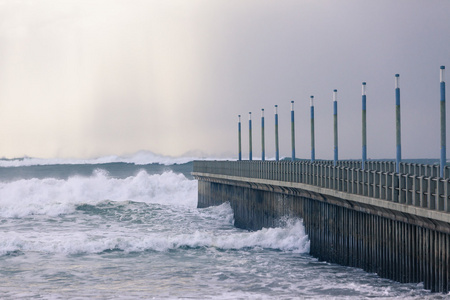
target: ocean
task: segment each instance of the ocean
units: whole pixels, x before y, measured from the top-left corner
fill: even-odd
[[[192,159],[175,159],[142,153],[127,157],[106,157],[89,160],[40,159],[26,158],[0,161],[0,299],[373,299],[446,299],[449,295],[433,294],[423,289],[423,284],[403,284],[380,278],[376,275],[362,270],[319,261],[309,255],[309,242],[301,219],[282,219],[279,228],[267,228],[252,232],[235,228],[233,213],[228,203],[215,207],[197,209],[197,182],[191,177]]]

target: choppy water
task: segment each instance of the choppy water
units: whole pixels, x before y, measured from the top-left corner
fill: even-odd
[[[233,224],[233,212],[228,204],[197,210],[197,182],[190,177],[191,164],[172,165],[166,161],[164,166],[153,161],[137,163],[118,159],[109,162],[100,161],[75,162],[43,160],[0,161],[0,299],[163,299],[167,298],[212,299],[360,299],[364,298],[413,299],[445,299],[448,295],[432,294],[422,289],[422,285],[396,283],[358,269],[320,262],[308,255],[309,245],[301,220],[285,220],[283,227],[250,232],[235,228]]]

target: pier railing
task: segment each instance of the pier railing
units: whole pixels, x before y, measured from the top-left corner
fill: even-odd
[[[366,162],[364,171],[361,167],[361,162],[355,161],[340,161],[337,166],[333,166],[333,161],[317,161],[313,163],[299,160],[300,161],[194,161],[194,173],[203,173],[250,178],[306,184],[353,194],[425,208],[439,211],[450,212],[450,181],[448,177],[449,171],[448,167],[445,167],[444,178],[439,177],[439,165],[429,165],[402,163],[399,173],[395,172],[395,162],[383,161],[372,161]]]
[[[399,171],[398,173],[418,176],[433,177],[440,177],[440,165],[436,164],[427,164],[409,163],[403,162],[399,164]],[[396,172],[396,161],[388,161],[375,160],[371,161],[365,161],[365,169],[373,171],[390,172]],[[345,160],[337,162],[337,166],[342,167],[362,169],[362,164],[360,160]],[[315,163],[322,164],[333,165],[333,160],[316,160]],[[444,168],[444,178],[449,178],[450,173],[450,169],[447,165]],[[310,160],[303,160],[303,162],[310,162]]]

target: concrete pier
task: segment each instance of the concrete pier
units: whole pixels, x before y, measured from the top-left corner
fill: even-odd
[[[365,162],[365,169],[361,170],[361,161],[339,161],[336,167],[332,161],[297,161],[293,162],[283,161],[195,161],[193,175],[198,181],[198,207],[205,207],[230,202],[235,214],[235,226],[251,230],[277,226],[280,219],[286,216],[302,219],[311,244],[310,254],[321,260],[359,268],[399,282],[423,282],[426,289],[436,292],[448,292],[450,288],[450,184],[448,178],[437,177],[440,171],[438,165],[400,164],[400,173],[395,172],[396,162]],[[449,175],[447,167],[442,173]]]

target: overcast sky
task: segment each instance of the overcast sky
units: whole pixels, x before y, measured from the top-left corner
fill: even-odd
[[[281,155],[290,156],[290,100],[295,101],[297,158],[310,158],[309,96],[316,96],[316,158],[333,158],[332,90],[338,89],[340,158],[359,158],[361,154],[361,82],[367,81],[367,138],[369,158],[395,158],[395,111],[394,74],[400,73],[403,158],[438,158],[440,153],[439,126],[439,66],[450,68],[450,1],[384,1],[218,0],[104,1],[36,0],[24,1],[0,0],[0,157],[60,157],[83,158],[127,154],[142,150],[174,156],[200,152],[213,156],[237,157],[237,115],[242,114],[244,158],[248,157],[248,112],[254,112],[253,143],[254,157],[260,156],[260,110],[266,109],[266,155],[274,158],[274,104],[279,106]]]

